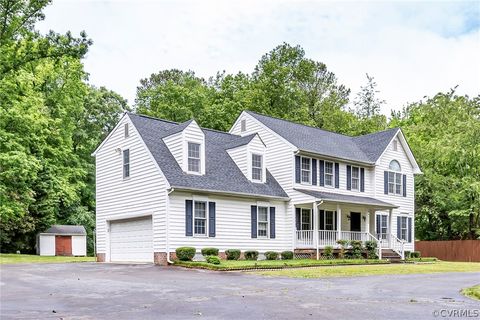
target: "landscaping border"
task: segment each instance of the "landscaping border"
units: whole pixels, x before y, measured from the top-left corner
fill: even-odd
[[[268,270],[289,269],[298,268],[321,267],[334,266],[357,265],[367,265],[390,264],[390,260],[347,259],[340,260],[336,259],[334,260],[317,260],[296,264],[289,264],[287,260],[282,260],[285,264],[278,264],[279,259],[276,263],[266,263],[258,264],[257,261],[251,261],[253,265],[235,266],[230,266],[210,264],[203,261],[183,261],[175,260],[174,265],[188,268],[205,269],[215,271],[238,271],[261,270]]]

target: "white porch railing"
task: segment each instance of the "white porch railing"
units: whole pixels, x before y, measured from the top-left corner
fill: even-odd
[[[297,248],[313,248],[314,246],[314,231],[312,230],[303,230],[299,231],[296,231],[296,244]]]
[[[337,241],[338,235],[337,231],[331,230],[319,230],[319,246],[333,246],[337,245]]]

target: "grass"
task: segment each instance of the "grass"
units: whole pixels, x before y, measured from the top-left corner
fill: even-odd
[[[78,262],[94,262],[96,257],[81,257],[59,256],[40,256],[36,255],[16,254],[0,254],[0,264],[8,264],[31,263],[55,263]]]
[[[378,265],[350,266],[342,266],[308,269],[298,269],[294,270],[290,269],[269,271],[261,271],[257,273],[268,276],[279,276],[299,278],[312,278],[331,277],[354,276],[380,275],[395,274],[419,274],[432,273],[455,272],[480,272],[480,263],[460,262],[449,262],[440,261],[430,264],[400,264]]]
[[[461,291],[462,294],[473,299],[480,300],[480,284],[472,287],[466,288]]]
[[[330,260],[294,259],[296,260],[263,260],[259,261],[237,260],[221,260],[221,263],[217,265],[208,263],[203,261],[175,261],[175,265],[192,268],[198,268],[225,271],[240,270],[263,269],[271,269],[294,268],[317,266],[345,265],[372,264],[386,264],[390,262],[383,260],[351,259],[339,260],[341,259]]]

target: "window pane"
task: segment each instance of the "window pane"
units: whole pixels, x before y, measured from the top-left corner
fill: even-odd
[[[331,175],[325,175],[325,185],[330,186],[334,185],[333,184],[333,176]]]
[[[389,169],[395,171],[401,171],[401,168],[399,162],[395,160],[392,160],[389,165]]]
[[[191,158],[200,158],[200,145],[195,143],[190,143],[189,141],[188,146],[188,157]]]
[[[195,217],[198,218],[205,218],[206,216],[206,203],[204,202],[199,202],[195,201]]]
[[[310,172],[308,171],[303,171],[302,169],[302,182],[310,182]]]
[[[310,170],[310,158],[301,158],[302,160],[302,169],[305,170]]]
[[[357,167],[352,167],[352,178],[355,177],[353,178],[358,178],[359,176],[359,168]]]
[[[262,180],[262,156],[260,155],[252,154],[252,179],[255,180]]]
[[[325,173],[328,174],[333,174],[333,163],[331,162],[325,162]]]
[[[195,234],[206,234],[206,219],[197,219],[197,218],[195,219],[194,228]]]
[[[267,223],[261,222],[259,222],[258,225],[258,236],[262,237],[266,237],[267,235]]]
[[[267,207],[258,207],[258,221],[261,222],[267,222],[268,220],[268,212]]]
[[[262,180],[262,169],[256,168],[252,168],[252,179],[255,180]]]
[[[200,172],[200,160],[198,159],[189,158],[188,161],[188,171],[195,172]]]
[[[352,189],[357,190],[359,189],[359,186],[358,179],[356,179],[352,178]]]
[[[389,182],[394,183],[395,175],[395,173],[393,172],[388,172],[388,176]]]

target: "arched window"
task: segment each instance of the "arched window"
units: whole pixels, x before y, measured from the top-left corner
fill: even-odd
[[[389,169],[393,171],[397,171],[399,172],[401,171],[401,167],[398,161],[396,160],[392,160],[389,165]]]

